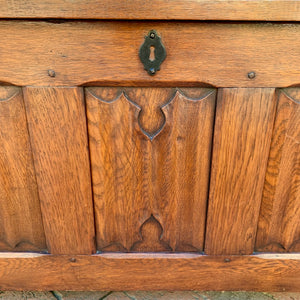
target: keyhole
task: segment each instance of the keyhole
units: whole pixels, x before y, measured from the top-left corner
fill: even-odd
[[[149,59],[150,61],[154,61],[155,59],[155,47],[154,46],[150,46],[150,52]]]

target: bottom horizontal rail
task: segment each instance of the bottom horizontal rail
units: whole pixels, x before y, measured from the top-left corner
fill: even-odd
[[[196,254],[129,254],[111,253],[92,255],[58,255],[27,253],[0,253],[0,290],[122,290],[241,290],[264,291],[300,291],[300,254],[262,254],[246,256],[211,256]]]

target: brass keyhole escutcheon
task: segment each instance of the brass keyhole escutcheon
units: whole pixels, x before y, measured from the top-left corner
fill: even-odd
[[[144,66],[144,68],[148,73],[150,75],[154,75],[160,68],[161,63],[165,60],[166,56],[166,51],[164,46],[161,41],[161,38],[160,38],[155,30],[151,30],[145,38],[144,42],[140,48],[139,52],[139,56]]]

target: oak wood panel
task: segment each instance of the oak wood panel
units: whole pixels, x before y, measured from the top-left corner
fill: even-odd
[[[0,18],[47,18],[112,19],[159,19],[172,20],[176,19],[185,20],[252,20],[293,21],[300,21],[300,3],[296,0],[273,0],[271,1],[265,0],[174,0],[170,2],[161,0],[155,0],[142,2],[137,0],[121,1],[108,0],[104,1],[88,0],[74,0],[70,1],[60,0],[45,1],[39,0],[14,1],[0,0],[1,9],[0,14]]]
[[[30,144],[29,139],[24,106],[22,90],[18,87],[6,86],[1,86],[0,89],[0,251],[44,251],[46,247],[39,200]]]
[[[262,203],[259,220],[256,244],[257,251],[278,252],[300,252],[300,88],[296,89],[289,89],[280,92],[278,106],[272,140],[271,148],[264,187]]]
[[[209,203],[208,208],[208,216],[206,233],[205,252],[210,255],[227,254],[249,254],[253,252],[258,218],[270,145],[276,105],[275,90],[271,88],[259,89],[221,89],[218,94],[214,140]]]
[[[0,254],[0,288],[9,290],[115,290],[235,290],[270,291],[299,291],[300,283],[300,258],[298,254],[239,256],[209,256],[193,254],[112,254],[67,256],[63,255],[55,256],[51,255],[29,254],[18,255],[10,253]]]
[[[91,88],[86,91],[87,112],[95,209],[98,249],[104,251],[202,251],[205,225],[213,125],[214,119],[215,91],[210,89],[186,89],[182,91],[165,88]]]
[[[94,252],[94,225],[92,197],[90,174],[84,100],[82,89],[78,88],[43,88],[25,87],[24,91],[29,130],[38,185],[47,244],[50,252],[54,254],[90,254]]]
[[[300,72],[300,24],[248,23],[210,23],[188,22],[113,22],[110,21],[68,22],[57,24],[46,22],[12,21],[0,21],[1,42],[0,47],[1,58],[0,71],[0,81],[22,86],[31,85],[42,86],[112,85],[167,86],[181,86],[192,85],[197,86],[202,83],[219,87],[284,87],[299,84]],[[150,76],[144,69],[138,55],[139,48],[144,41],[144,37],[151,29],[155,29],[161,37],[168,55],[155,76]],[[248,78],[248,72],[255,72],[256,78]]]

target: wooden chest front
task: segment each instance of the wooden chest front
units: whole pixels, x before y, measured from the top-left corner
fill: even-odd
[[[176,0],[169,13],[165,2],[157,0],[160,8],[156,14],[146,14],[144,5],[117,2],[115,7],[108,1],[73,1],[76,5],[57,0],[52,3],[27,1],[27,7],[17,4],[13,13],[10,2],[3,7],[0,24],[0,83],[0,289],[123,290],[283,290],[297,291],[300,286],[300,9],[298,1],[252,1],[251,5],[243,0],[231,7],[231,1],[189,1],[188,5]],[[141,47],[150,36],[154,31],[161,43],[150,47],[148,66],[159,60],[159,47],[165,47],[165,56],[158,68],[146,70],[141,59]],[[224,11],[212,15],[213,8],[223,7]],[[236,8],[236,18],[228,7]]]

